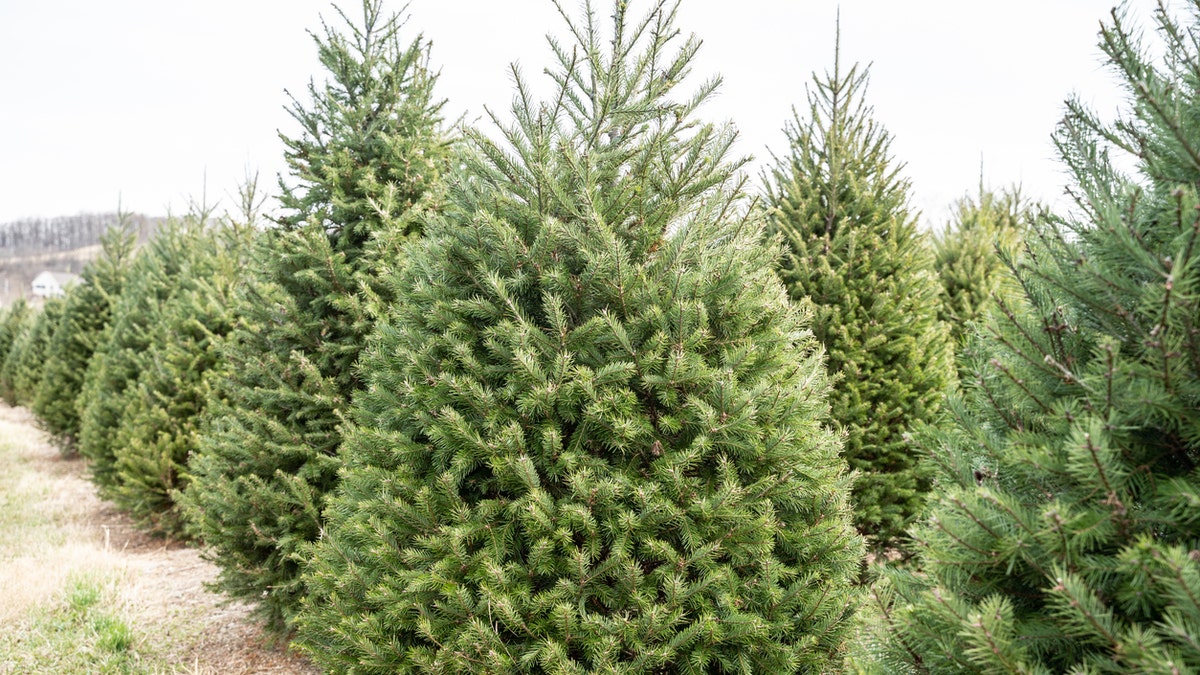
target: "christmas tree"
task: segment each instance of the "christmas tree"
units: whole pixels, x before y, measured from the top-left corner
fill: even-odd
[[[82,273],[82,283],[70,291],[63,308],[63,315],[47,347],[44,373],[32,406],[43,427],[57,439],[64,453],[73,453],[80,428],[77,400],[82,390],[84,375],[109,320],[112,303],[120,293],[124,277],[133,254],[136,233],[126,214],[122,214],[117,225],[102,236],[102,254],[87,264]]]
[[[734,131],[696,121],[693,114],[719,87],[716,79],[682,91],[700,42],[675,28],[677,3],[658,2],[639,20],[623,0],[613,3],[611,33],[588,3],[581,18],[564,14],[573,43],[550,42],[558,61],[549,73],[555,93],[538,103],[518,71],[512,124],[499,123],[503,143],[474,132],[444,209],[424,220],[425,234],[390,278],[397,300],[379,320],[363,358],[365,389],[356,396],[342,456],[347,465],[305,575],[309,592],[298,620],[300,645],[330,672],[825,672],[840,664],[855,607],[861,540],[851,528],[848,483],[836,433],[826,426],[828,385],[820,348],[771,270],[777,251],[763,244],[762,219],[747,208],[739,161],[729,158]]]
[[[375,269],[399,255],[402,242],[420,231],[409,211],[424,208],[450,161],[433,90],[435,75],[428,70],[428,44],[419,39],[403,43],[399,18],[382,14],[380,1],[364,2],[361,22],[342,15],[344,30],[328,26],[314,40],[330,78],[320,86],[310,85],[308,104],[293,101],[291,112],[303,131],[297,138],[285,138],[290,182],[282,180],[284,216],[256,250],[254,268],[261,271],[238,291],[238,324],[220,350],[229,365],[227,377],[213,384],[201,452],[190,466],[193,480],[184,498],[195,534],[203,538],[221,571],[217,586],[235,596],[254,600],[272,629],[286,631],[301,597],[299,545],[317,539],[325,495],[336,485],[342,415],[360,381],[355,365],[371,324],[370,301],[386,301],[386,291],[377,284]]]
[[[9,366],[10,355],[16,342],[28,328],[31,311],[27,303],[23,298],[19,298],[12,305],[8,306],[0,316],[0,398],[10,405],[16,405],[15,394],[12,388],[11,378],[13,366]]]
[[[1195,7],[1188,25],[1161,8],[1156,16],[1162,43],[1150,47],[1134,36],[1119,10],[1102,30],[1102,47],[1132,100],[1117,123],[1106,123],[1077,102],[1070,103],[1055,140],[1072,178],[1075,207],[1068,216],[1035,224],[1015,277],[1022,290],[1021,302],[1000,302],[977,351],[979,379],[953,407],[955,423],[927,441],[939,469],[939,498],[915,535],[921,543],[921,573],[896,576],[897,602],[889,614],[896,663],[914,672],[1045,673],[1200,673],[1200,467],[1200,141],[1200,55],[1191,37],[1200,25],[1200,8]]]
[[[791,147],[767,176],[770,231],[782,237],[785,244],[777,269],[792,298],[814,308],[813,332],[829,351],[829,373],[838,375],[831,400],[833,417],[847,433],[844,454],[851,468],[860,472],[854,490],[857,526],[881,548],[900,545],[899,536],[921,506],[928,484],[906,435],[919,424],[936,420],[946,391],[953,381],[953,352],[946,328],[939,320],[938,284],[929,249],[908,206],[909,184],[890,153],[891,138],[865,103],[866,71],[841,69],[837,54],[832,73],[814,77],[806,116],[798,113],[785,130]]]
[[[1037,215],[1037,206],[1023,197],[1017,187],[997,192],[985,189],[981,186],[977,199],[966,197],[957,202],[951,222],[934,239],[935,263],[942,285],[942,305],[940,317],[950,328],[955,344],[961,346],[967,341],[975,323],[986,317],[997,294],[1010,296],[1020,291],[1007,272],[1005,260],[1013,261],[1018,258],[1024,235]]]
[[[182,218],[170,218],[132,260],[120,294],[112,304],[110,321],[85,373],[83,390],[76,403],[80,417],[79,451],[90,461],[91,476],[106,496],[112,496],[112,491],[119,483],[116,467],[116,454],[123,441],[120,437],[123,421],[133,411],[129,406],[138,404],[138,381],[148,365],[143,357],[157,345],[162,345],[173,337],[167,333],[167,318],[163,307],[183,287],[194,258],[201,253],[211,207],[202,207]]]
[[[5,393],[5,400],[12,405],[32,405],[45,367],[47,349],[61,317],[65,299],[61,297],[46,298],[41,308],[30,315],[26,328],[16,336],[0,374],[0,387]]]
[[[136,519],[159,532],[178,536],[183,530],[182,516],[175,502],[179,491],[187,485],[189,459],[198,449],[200,427],[214,382],[229,376],[228,368],[220,360],[217,344],[233,325],[235,306],[232,295],[246,268],[246,255],[254,233],[253,224],[221,218],[201,224],[182,233],[187,257],[173,281],[174,287],[157,308],[152,338],[144,349],[129,356],[138,377],[126,388],[113,439],[114,481],[107,494]]]

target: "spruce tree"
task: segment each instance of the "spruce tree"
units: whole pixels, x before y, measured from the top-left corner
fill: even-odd
[[[11,305],[6,308],[0,319],[0,398],[10,405],[16,405],[15,394],[12,389],[11,378],[11,369],[8,364],[15,344],[23,333],[28,329],[28,323],[31,313],[30,307],[23,298],[19,298]]]
[[[936,420],[946,391],[953,381],[953,349],[945,326],[939,320],[938,284],[929,249],[909,208],[909,184],[890,152],[891,136],[874,118],[864,99],[868,73],[855,66],[844,72],[836,53],[833,72],[814,77],[805,117],[798,112],[785,129],[790,146],[766,177],[770,232],[783,238],[785,246],[777,269],[793,300],[809,304],[814,310],[813,330],[828,352],[830,374],[836,374],[831,415],[846,430],[845,455],[851,468],[860,472],[854,488],[856,524],[880,549],[898,545],[903,529],[917,513],[929,485],[906,435],[919,424]]]
[[[218,343],[234,324],[233,291],[245,272],[246,256],[253,233],[252,224],[221,218],[186,232],[186,258],[173,282],[174,287],[157,309],[151,339],[143,350],[129,356],[138,375],[125,391],[113,439],[113,483],[107,492],[114,502],[154,531],[172,535],[183,534],[183,519],[175,500],[188,481],[188,461],[198,449],[200,430],[214,382],[230,375],[219,358]]]
[[[171,337],[164,332],[167,320],[163,310],[165,304],[182,288],[180,281],[185,278],[192,259],[203,248],[195,246],[208,226],[209,208],[204,207],[183,217],[169,218],[133,259],[119,295],[111,307],[111,317],[85,374],[83,389],[77,401],[80,418],[79,450],[90,462],[92,477],[105,496],[112,496],[112,491],[118,484],[116,457],[123,420],[137,395],[137,382],[147,366],[142,356]]]
[[[299,545],[317,539],[325,496],[336,485],[342,415],[360,381],[354,367],[372,321],[368,300],[386,301],[386,292],[376,281],[376,267],[393,262],[404,240],[420,232],[409,210],[424,207],[449,164],[449,150],[433,89],[436,77],[427,69],[428,45],[420,39],[403,43],[399,18],[383,14],[378,0],[363,3],[360,23],[339,12],[345,28],[327,26],[314,39],[329,81],[311,85],[307,104],[294,100],[291,112],[303,131],[297,138],[285,138],[290,176],[281,179],[283,216],[256,251],[254,267],[261,272],[239,290],[237,326],[222,346],[221,357],[229,362],[229,375],[213,385],[201,452],[191,466],[192,481],[184,499],[194,532],[205,540],[211,558],[221,568],[217,587],[235,596],[253,600],[272,629],[287,631],[301,596]]]
[[[1055,139],[1072,179],[1075,206],[1070,215],[1035,225],[1016,275],[1023,302],[1000,303],[977,354],[978,381],[954,407],[956,423],[927,441],[939,470],[939,497],[915,535],[921,543],[921,573],[897,577],[898,602],[890,612],[896,663],[916,672],[1043,673],[1200,673],[1200,385],[1200,116],[1200,53],[1191,37],[1200,27],[1200,3],[1193,3],[1187,25],[1160,7],[1156,18],[1162,42],[1150,48],[1133,35],[1119,10],[1101,30],[1102,47],[1131,100],[1117,123],[1107,123],[1073,101]]]
[[[63,309],[63,315],[46,351],[44,373],[32,406],[43,427],[56,438],[64,453],[73,453],[80,428],[77,400],[82,391],[84,375],[110,317],[112,303],[121,291],[123,280],[134,251],[136,232],[127,214],[121,213],[117,224],[106,232],[101,239],[102,253],[86,265],[82,273],[82,282],[68,294]]]
[[[27,347],[30,329],[37,313],[35,308],[26,307],[24,313],[11,318],[11,343],[5,357],[4,363],[0,368],[0,395],[6,404],[13,407],[21,405],[15,385],[16,374],[18,366]]]
[[[356,396],[342,456],[346,466],[306,572],[309,593],[299,620],[299,644],[331,673],[455,672],[826,672],[839,664],[857,600],[853,586],[862,550],[850,519],[848,480],[836,433],[826,426],[828,384],[819,347],[770,268],[777,251],[763,244],[761,216],[748,211],[738,161],[729,157],[733,129],[697,122],[693,114],[719,87],[716,78],[681,92],[700,41],[681,37],[674,23],[678,3],[657,2],[638,20],[624,0],[612,3],[612,32],[603,29],[590,3],[581,18],[564,13],[574,43],[550,42],[558,61],[550,72],[556,92],[537,103],[518,71],[512,124],[499,124],[503,143],[474,132],[444,209],[424,219],[425,234],[391,276],[397,300],[379,320],[362,361],[366,388]]]
[[[5,400],[12,405],[32,406],[44,370],[47,348],[60,319],[65,301],[64,297],[52,297],[44,300],[42,307],[31,314],[25,329],[15,339],[0,374],[3,384],[0,388],[5,391]]]
[[[942,306],[939,316],[950,329],[955,344],[961,347],[967,340],[975,324],[987,315],[997,294],[1010,295],[1018,292],[1007,273],[1005,260],[1018,257],[1024,235],[1037,215],[1037,207],[1021,195],[1019,188],[1011,188],[998,192],[985,189],[981,186],[977,198],[964,197],[956,203],[952,220],[934,239],[935,266],[941,281]]]

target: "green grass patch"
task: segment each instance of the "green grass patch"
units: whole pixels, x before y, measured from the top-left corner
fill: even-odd
[[[133,675],[155,672],[137,652],[139,637],[117,609],[113,580],[89,576],[73,577],[59,599],[50,606],[36,608],[23,623],[0,635],[0,672],[39,674],[90,673],[105,675]]]

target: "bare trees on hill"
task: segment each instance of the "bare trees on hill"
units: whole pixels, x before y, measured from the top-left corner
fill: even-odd
[[[96,245],[108,228],[116,224],[119,218],[116,212],[104,213],[88,213],[50,218],[25,218],[0,225],[0,258],[18,257],[38,253],[67,251]],[[134,213],[130,219],[137,229],[141,240],[151,233],[160,219]]]
[[[49,218],[26,218],[0,224],[0,306],[6,306],[18,298],[31,296],[30,283],[37,274],[44,270],[79,273],[88,260],[96,255],[102,235],[121,220],[117,212],[95,214],[91,213]],[[161,223],[162,218],[136,214],[125,214],[128,221],[136,231],[139,242],[145,241]]]

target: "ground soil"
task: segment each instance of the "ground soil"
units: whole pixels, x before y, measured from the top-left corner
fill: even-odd
[[[116,577],[120,606],[133,627],[171,670],[187,673],[310,675],[320,672],[299,655],[269,644],[269,639],[249,617],[249,608],[204,589],[216,576],[216,568],[187,545],[146,535],[110,504],[100,499],[87,477],[84,460],[64,457],[36,427],[34,418],[23,408],[12,408],[0,403],[0,442],[15,450],[0,456],[4,463],[17,462],[17,466],[0,466],[0,472],[20,476],[19,495],[44,495],[27,504],[7,504],[5,509],[35,509],[39,532],[27,541],[0,542],[0,579],[11,580],[0,595],[0,631],[36,607],[52,601],[73,574],[95,573]]]

